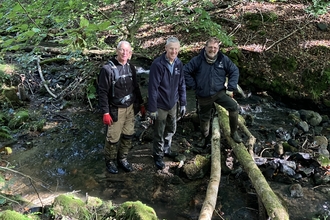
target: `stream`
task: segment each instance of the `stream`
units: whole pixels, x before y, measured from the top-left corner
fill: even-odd
[[[87,196],[96,196],[106,200],[112,200],[114,204],[119,204],[125,201],[132,201],[139,200],[154,208],[160,219],[197,219],[208,184],[208,176],[195,180],[190,180],[182,176],[174,169],[169,169],[167,173],[160,173],[156,171],[151,154],[152,141],[140,141],[137,134],[134,140],[134,146],[129,155],[129,159],[135,170],[131,173],[124,173],[121,169],[118,175],[108,174],[105,169],[102,150],[104,141],[105,130],[100,113],[95,110],[88,110],[87,105],[80,104],[71,106],[63,110],[49,111],[50,103],[45,101],[40,105],[40,109],[47,118],[47,122],[42,133],[33,132],[19,136],[17,142],[12,147],[13,153],[5,158],[9,163],[10,167],[32,178],[33,185],[30,179],[18,174],[12,174],[13,185],[10,190],[14,194],[20,194],[25,199],[31,202],[31,207],[50,204],[57,195],[65,193],[72,193],[83,199]],[[245,118],[247,125],[251,132],[257,138],[256,151],[268,148],[280,139],[277,135],[280,130],[284,135],[289,134],[295,126],[288,120],[288,113],[296,110],[287,108],[283,103],[278,103],[264,93],[259,94],[252,94],[247,98],[236,97],[241,107],[241,115]],[[311,219],[318,216],[330,216],[330,186],[328,182],[316,185],[312,182],[310,176],[297,179],[293,178],[270,180],[269,183],[271,187],[284,203],[288,210],[291,219]],[[248,176],[243,171],[235,173],[226,171],[222,174],[217,203],[213,219],[258,219],[258,199],[249,182]],[[173,148],[182,153],[187,153],[181,143],[182,137],[194,144],[199,133],[190,127],[190,133],[181,129],[184,123],[179,121],[177,133],[173,141]],[[303,197],[292,197],[288,188],[294,183],[298,183],[303,187]],[[187,96],[188,104],[187,113],[195,111],[195,100],[193,91],[187,90]],[[143,129],[140,122],[141,118],[137,117],[136,130],[138,135]],[[330,137],[329,129],[322,128],[321,134],[328,138]],[[146,87],[142,86],[142,93],[146,96]],[[170,159],[166,163],[171,164]]]

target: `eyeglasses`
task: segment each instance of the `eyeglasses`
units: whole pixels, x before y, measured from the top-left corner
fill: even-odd
[[[129,50],[126,50],[121,48],[117,50],[121,53],[127,52],[125,53],[131,53],[133,51]]]

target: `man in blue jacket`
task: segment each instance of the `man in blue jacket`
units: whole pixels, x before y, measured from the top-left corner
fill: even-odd
[[[199,110],[200,126],[204,142],[205,144],[209,134],[210,126],[210,122],[213,104],[216,103],[224,107],[229,113],[229,121],[231,132],[231,136],[235,142],[239,143],[243,142],[237,132],[238,120],[238,104],[233,98],[233,93],[237,88],[239,77],[239,69],[228,57],[219,51],[219,47],[220,41],[216,38],[211,37],[207,42],[205,46],[202,50],[199,55],[191,59],[184,67],[185,82],[187,86],[195,90],[195,91],[199,106]],[[225,86],[227,76],[228,80],[228,84]]]
[[[183,65],[179,58],[177,57],[180,49],[180,41],[175,37],[169,37],[166,42],[165,48],[165,52],[160,56],[154,60],[150,68],[148,91],[148,113],[154,124],[153,156],[155,164],[158,169],[163,169],[165,166],[163,159],[164,156],[174,158],[178,153],[171,151],[171,146],[172,138],[176,131],[176,126],[177,104],[179,100],[180,104],[180,113],[182,117],[186,111],[186,89],[183,71]]]

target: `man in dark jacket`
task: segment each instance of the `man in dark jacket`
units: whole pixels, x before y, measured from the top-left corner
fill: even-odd
[[[166,52],[154,60],[150,68],[148,91],[148,111],[149,115],[154,122],[154,130],[153,153],[155,164],[158,169],[162,169],[166,166],[163,161],[163,156],[172,157],[178,156],[176,152],[171,151],[171,146],[172,138],[176,131],[176,125],[177,103],[179,100],[180,108],[180,113],[182,117],[186,111],[186,90],[183,72],[183,65],[179,58],[177,58],[180,47],[180,43],[178,39],[174,37],[169,37],[166,42],[165,49]]]
[[[199,106],[200,127],[202,132],[203,139],[206,144],[208,135],[209,137],[211,115],[213,104],[216,103],[222,106],[229,111],[229,121],[231,132],[231,136],[235,142],[239,143],[243,142],[237,132],[238,120],[238,104],[233,98],[233,93],[237,88],[239,77],[239,69],[228,57],[219,51],[219,47],[220,41],[216,38],[210,38],[206,43],[205,48],[203,48],[199,55],[191,59],[188,64],[184,66],[184,70],[185,80],[187,87],[191,87],[195,91]],[[225,86],[227,76],[228,80],[228,84]]]
[[[133,171],[132,165],[127,161],[127,155],[132,146],[132,139],[134,132],[135,115],[133,106],[134,104],[141,105],[141,114],[146,113],[142,104],[143,102],[139,86],[137,82],[136,71],[135,67],[128,62],[132,54],[132,49],[130,43],[126,41],[120,41],[116,50],[117,57],[111,59],[108,64],[104,65],[100,70],[98,87],[99,91],[99,105],[103,115],[103,123],[108,126],[107,129],[104,152],[107,171],[114,174],[118,173],[116,162],[127,172]]]

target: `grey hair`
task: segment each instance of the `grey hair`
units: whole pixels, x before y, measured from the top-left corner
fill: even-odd
[[[120,48],[122,44],[126,44],[129,45],[131,51],[132,49],[131,44],[127,41],[120,41],[117,46],[117,49],[121,49]]]
[[[173,37],[169,37],[166,42],[166,46],[167,45],[170,43],[179,43],[180,44],[179,40],[177,39],[179,38]]]

